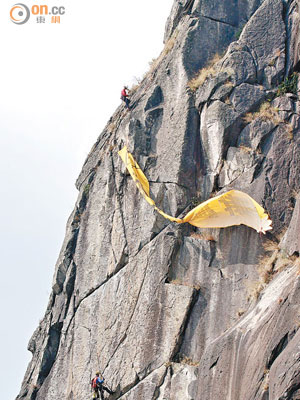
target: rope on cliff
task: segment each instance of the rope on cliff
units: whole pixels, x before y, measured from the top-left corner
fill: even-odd
[[[100,368],[100,355],[98,351],[97,353],[98,369],[99,372],[103,380],[105,380],[104,375],[104,370],[102,373],[102,370]],[[112,390],[111,388],[110,385],[107,384],[107,383],[106,381],[106,385],[111,392]]]
[[[220,228],[243,224],[263,233],[272,229],[272,222],[261,206],[246,193],[236,190],[231,190],[225,193],[210,199],[200,204],[189,212],[183,219],[173,217],[165,213],[157,207],[154,201],[150,196],[150,189],[148,180],[139,166],[131,154],[127,150],[126,145],[118,153],[136,184],[140,192],[148,203],[159,213],[165,218],[169,220],[180,224],[187,222],[192,225],[201,228]]]

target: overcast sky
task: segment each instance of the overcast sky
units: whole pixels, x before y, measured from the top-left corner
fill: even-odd
[[[108,120],[120,103],[120,91],[123,84],[132,84],[135,77],[139,78],[146,72],[152,59],[158,56],[163,47],[164,26],[174,0],[116,0],[112,1],[94,0],[65,0],[36,2],[23,0],[30,10],[33,5],[65,6],[65,14],[61,16],[60,23],[51,23],[51,16],[45,16],[45,22],[37,23],[37,17],[32,14],[26,23],[19,25],[12,23],[9,13],[16,2],[4,0],[0,4],[1,61],[0,66],[0,156],[1,177],[0,198],[2,215],[0,232],[1,254],[0,309],[1,326],[0,333],[0,386],[1,400],[13,400],[17,395],[31,355],[26,349],[29,340],[45,311],[50,292],[55,263],[63,240],[66,222],[74,206],[77,194],[74,184],[87,154]],[[16,9],[11,14],[17,18]]]

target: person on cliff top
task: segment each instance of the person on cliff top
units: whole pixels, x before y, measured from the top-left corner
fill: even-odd
[[[104,381],[104,377],[100,378],[100,372],[96,372],[96,376],[92,379],[91,384],[93,392],[93,399],[99,399],[101,395],[101,400],[104,400],[104,391],[108,392],[109,394],[113,394],[113,392],[109,389],[103,385]]]
[[[130,110],[130,105],[129,107],[130,99],[128,98],[129,94],[129,91],[127,87],[128,86],[124,86],[121,92],[121,100],[125,102],[125,104],[126,108]]]

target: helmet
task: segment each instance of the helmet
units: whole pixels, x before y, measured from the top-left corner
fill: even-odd
[[[98,371],[94,374],[97,376],[101,375],[100,374],[100,372]]]

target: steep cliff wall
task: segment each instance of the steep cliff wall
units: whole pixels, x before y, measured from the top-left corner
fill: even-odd
[[[118,108],[93,147],[76,182],[80,195],[68,222],[66,236],[57,262],[49,304],[44,318],[30,340],[29,349],[33,354],[18,399],[58,400],[90,398],[89,380],[96,369],[100,369],[115,392],[110,399],[235,400],[297,399],[300,391],[300,353],[298,345],[300,318],[299,240],[300,106],[295,72],[300,69],[299,40],[299,1],[264,0],[176,0],[166,26],[164,50],[132,97],[133,109],[129,113],[122,105]],[[116,154],[126,143],[150,181],[152,194],[160,208],[172,215],[179,216],[214,193],[234,188],[247,192],[266,208],[273,220],[274,230],[264,238],[246,226],[205,230],[171,223],[155,212],[143,199]],[[191,79],[200,73],[202,84],[191,87]],[[210,68],[206,67],[215,54],[224,53]]]

